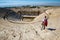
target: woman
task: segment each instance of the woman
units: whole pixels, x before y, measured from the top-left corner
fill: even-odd
[[[45,26],[46,28],[48,24],[48,20],[46,16],[45,16],[42,22],[42,30],[43,28],[45,31]]]

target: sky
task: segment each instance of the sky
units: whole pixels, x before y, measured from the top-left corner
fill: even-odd
[[[60,6],[60,0],[0,0],[0,7],[11,7],[18,6],[31,5],[51,5],[56,6]]]

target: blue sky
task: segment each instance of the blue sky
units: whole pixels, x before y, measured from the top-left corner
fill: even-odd
[[[0,0],[0,7],[7,7],[16,6],[29,5],[55,5],[53,6],[57,5],[55,6],[60,6],[60,0]]]

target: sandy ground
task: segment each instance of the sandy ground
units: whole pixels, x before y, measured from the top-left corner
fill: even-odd
[[[3,20],[3,19],[0,19],[0,40],[60,40],[60,31],[59,30],[60,30],[60,8],[54,8],[54,9],[50,9],[46,11],[46,13],[45,12],[38,16],[38,17],[35,18],[32,23],[19,23],[18,25],[17,23],[11,23],[11,22],[9,22],[8,20]],[[49,22],[47,27],[46,27],[46,30],[41,30],[41,22],[44,16],[43,16],[48,14],[49,17],[48,22]],[[49,13],[51,13],[50,15]],[[46,14],[46,13],[48,13]]]

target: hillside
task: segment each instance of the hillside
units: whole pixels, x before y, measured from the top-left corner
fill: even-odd
[[[56,7],[58,8],[54,8],[47,10],[43,13],[38,16],[30,23],[22,23],[16,24],[18,23],[12,23],[7,20],[3,20],[1,17],[0,21],[0,40],[60,40],[60,30],[59,32],[60,28],[59,25],[60,27],[59,23],[60,25],[60,8]],[[49,24],[48,22],[48,27],[46,27],[46,30],[41,30],[41,22],[44,16],[44,15],[48,14],[49,19],[48,20]],[[50,15],[50,13],[51,13],[51,14]]]

